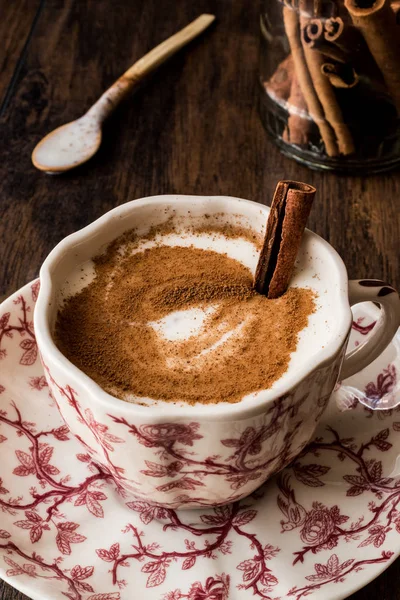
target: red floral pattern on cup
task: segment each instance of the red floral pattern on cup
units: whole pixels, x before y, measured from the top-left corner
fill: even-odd
[[[194,582],[189,589],[187,594],[182,593],[181,589],[177,589],[164,595],[162,600],[179,600],[183,599],[194,600],[228,600],[229,596],[230,576],[223,573],[221,576],[217,575],[214,577],[208,577],[204,584],[204,585],[199,581]]]
[[[47,369],[48,380],[61,413],[65,416],[65,404],[74,409],[78,423],[86,426],[92,435],[88,436],[87,431],[77,434],[78,439],[86,446],[93,458],[99,461],[112,474],[120,486],[142,498],[150,498],[157,502],[154,492],[165,493],[164,506],[219,504],[235,500],[246,495],[273,473],[282,469],[307,443],[310,430],[313,430],[324,410],[330,394],[326,394],[318,400],[318,411],[313,413],[309,411],[314,400],[309,393],[288,395],[273,402],[264,415],[258,418],[229,424],[234,436],[220,440],[219,454],[200,457],[197,442],[207,437],[198,422],[149,424],[138,425],[131,423],[123,416],[108,415],[111,422],[107,425],[96,420],[90,408],[83,409],[77,394],[68,384],[62,389]],[[132,443],[131,436],[147,450],[135,453],[138,475],[134,481],[125,476],[126,468],[121,464],[117,465],[110,453],[116,454],[116,444]],[[331,366],[320,374],[327,377],[326,387],[331,386],[338,373]],[[207,497],[211,486],[219,485],[220,500],[211,500]],[[145,486],[143,476],[151,482],[149,486]],[[189,453],[184,446],[194,447]],[[207,488],[203,498],[201,488]],[[120,426],[117,430],[112,423]],[[124,448],[118,456],[123,456]]]

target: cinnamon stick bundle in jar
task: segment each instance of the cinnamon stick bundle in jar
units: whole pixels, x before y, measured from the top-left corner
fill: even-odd
[[[290,64],[292,69],[285,71],[288,76],[277,101],[287,113],[287,120],[279,130],[282,141],[321,155],[340,161],[342,157],[372,156],[378,160],[386,137],[393,137],[398,128],[398,156],[400,162],[400,121],[396,124],[396,111],[400,118],[400,25],[400,0],[268,0],[282,3],[283,23],[287,41],[284,45],[290,52],[265,84],[269,97],[274,100],[276,82],[282,75],[282,67]],[[367,106],[379,106],[379,110],[373,115],[376,126],[372,136]],[[291,155],[299,158],[298,150]],[[357,111],[357,105],[361,100],[362,106]]]

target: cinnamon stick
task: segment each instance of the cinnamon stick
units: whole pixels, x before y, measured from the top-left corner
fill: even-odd
[[[325,30],[322,21],[314,18],[310,20],[305,28],[303,29],[302,34],[304,39],[303,42],[309,47],[318,50],[326,56],[340,62],[348,62],[348,54],[336,45],[327,40],[325,36]]]
[[[393,11],[395,15],[396,19],[396,25],[399,26],[400,24],[400,0],[393,0],[391,3],[391,8]]]
[[[284,141],[297,145],[306,145],[309,141],[309,133],[311,128],[312,122],[307,109],[307,105],[296,75],[294,73],[292,80],[290,95],[287,101],[287,109],[289,114],[287,124],[282,136]]]
[[[315,13],[316,16],[319,16],[325,19],[336,15],[338,11],[338,3],[333,0],[328,0],[323,3],[323,5],[320,11]]]
[[[305,13],[310,16],[320,17],[324,19],[332,16],[336,16],[338,10],[338,6],[336,0],[301,0],[302,5],[301,10]],[[299,9],[300,0],[283,0],[283,3],[290,8]]]
[[[345,0],[345,5],[351,16],[354,25],[359,28],[382,74],[390,94],[398,112],[400,115],[400,37],[396,22],[396,16],[391,7],[389,0]]]
[[[321,71],[328,79],[333,87],[338,88],[349,89],[355,87],[359,81],[359,78],[353,67],[349,65],[337,63],[328,62],[321,65]]]
[[[276,298],[282,295],[287,289],[310,210],[316,191],[314,187],[305,183],[290,180],[278,182],[273,199],[267,223],[264,241],[255,273],[254,286],[259,293],[265,295],[269,298]]]
[[[353,61],[354,57],[361,53],[368,53],[368,48],[362,35],[357,28],[347,23],[345,23],[343,17],[333,17],[326,20],[324,24],[324,40],[333,44],[347,57],[347,61],[351,58]]]
[[[286,106],[286,102],[289,98],[293,75],[294,70],[293,59],[290,53],[278,66],[271,78],[265,82],[264,86],[268,95],[277,103]]]
[[[323,37],[324,31],[324,26],[322,20],[319,18],[313,18],[308,20],[307,24],[304,28],[303,33],[305,40],[307,44],[313,47],[318,40]]]
[[[351,62],[357,72],[367,75],[373,82],[381,88],[383,83],[382,75],[375,61],[371,55],[367,44],[361,32],[353,25],[346,22],[343,17],[336,17],[325,20],[324,37],[326,41],[331,44],[346,57],[346,60],[340,62]]]
[[[307,106],[309,114],[318,127],[328,156],[337,156],[339,151],[334,132],[329,123],[327,123],[321,103],[315,90],[311,76],[305,59],[305,55],[300,35],[299,20],[297,11],[284,5],[283,12],[284,24],[294,62],[294,68],[299,85]]]
[[[350,44],[344,46],[347,53],[350,53],[361,39],[362,41],[362,36],[358,35],[359,39],[355,40],[354,37],[357,36],[357,31],[354,27],[350,28],[346,26],[342,17],[331,17],[325,21],[324,26],[324,36],[327,41],[336,42],[340,39],[342,41],[346,32],[348,41],[351,36]]]
[[[321,70],[324,60],[322,53],[314,50],[307,45],[304,40],[304,36],[302,36],[304,54],[306,62],[310,75],[312,83],[323,110],[326,119],[336,135],[337,143],[340,153],[344,155],[352,154],[355,150],[354,143],[349,129],[345,122],[333,88],[329,80],[324,75]],[[305,16],[301,15],[300,21],[302,31],[308,24],[308,20]]]

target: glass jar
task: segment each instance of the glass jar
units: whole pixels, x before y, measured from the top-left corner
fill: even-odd
[[[284,154],[312,168],[342,171],[350,173],[367,173],[385,171],[400,164],[400,14],[398,1],[382,0],[261,0],[260,101],[260,112],[263,125]]]

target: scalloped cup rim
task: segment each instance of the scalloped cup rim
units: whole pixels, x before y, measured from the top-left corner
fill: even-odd
[[[336,276],[341,289],[340,319],[337,324],[337,332],[344,333],[344,338],[336,333],[320,352],[320,358],[317,362],[312,356],[300,374],[284,375],[276,384],[273,397],[263,398],[263,391],[259,392],[254,405],[244,405],[241,401],[234,403],[197,404],[173,403],[160,400],[149,406],[126,401],[113,396],[100,387],[96,382],[67,359],[56,346],[51,333],[49,322],[50,303],[54,290],[52,275],[61,257],[70,252],[79,244],[90,244],[115,217],[120,218],[129,214],[132,208],[141,205],[184,202],[199,199],[233,201],[256,207],[267,215],[270,207],[248,200],[227,196],[206,196],[169,194],[146,197],[130,201],[113,209],[78,231],[69,235],[59,242],[46,258],[40,270],[40,288],[34,315],[35,332],[41,355],[43,347],[51,355],[51,359],[74,387],[74,381],[78,380],[93,402],[114,410],[124,410],[140,417],[151,417],[153,421],[163,422],[166,418],[176,420],[199,419],[228,420],[235,419],[239,416],[244,417],[255,416],[264,412],[267,405],[290,392],[312,373],[333,360],[338,355],[351,328],[352,316],[347,296],[348,280],[346,268],[342,260],[336,251],[329,243],[312,231],[306,229],[305,235],[322,245],[330,253],[337,271]]]

